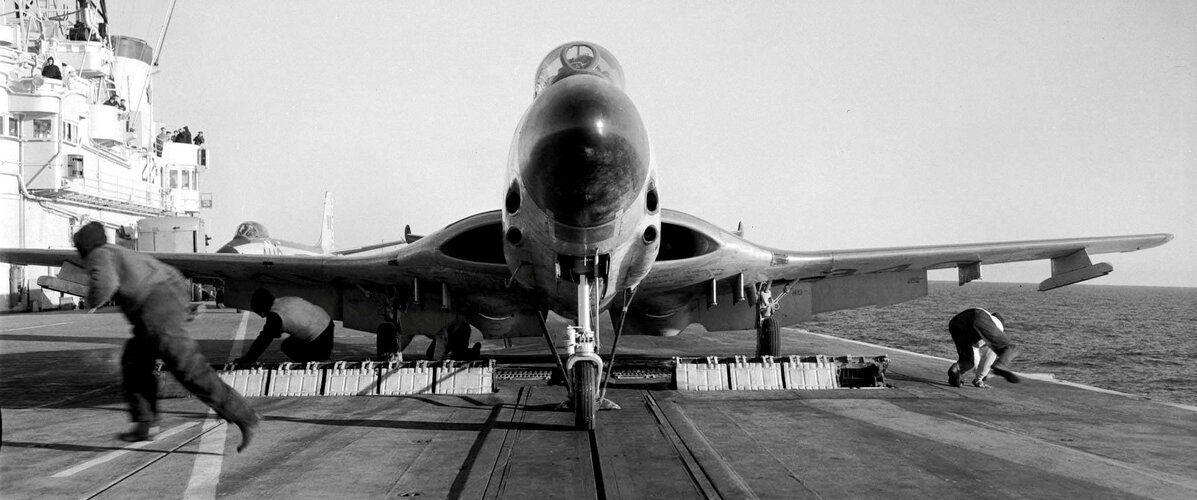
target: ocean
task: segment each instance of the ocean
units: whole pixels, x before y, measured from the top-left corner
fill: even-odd
[[[1014,372],[1049,373],[1059,379],[1171,402],[1197,406],[1197,288],[1075,285],[1040,293],[1035,284],[973,282],[961,287],[952,282],[930,282],[928,296],[898,305],[823,313],[798,328],[955,360],[955,350],[946,327],[952,315],[974,306],[1001,313],[1006,320],[1006,330],[1023,349],[1013,364]]]

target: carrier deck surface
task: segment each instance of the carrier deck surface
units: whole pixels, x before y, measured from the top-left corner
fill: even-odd
[[[120,350],[129,333],[120,313],[73,313],[0,315],[0,401],[3,407],[3,444],[0,450],[0,492],[4,498],[702,498],[916,498],[939,497],[998,498],[1195,498],[1197,492],[1197,415],[1192,408],[1039,380],[1013,385],[997,379],[990,390],[946,385],[946,360],[787,329],[783,334],[787,353],[890,356],[889,389],[753,392],[679,392],[668,389],[667,379],[614,380],[607,395],[624,409],[599,413],[596,432],[573,431],[573,413],[555,410],[566,391],[541,381],[501,380],[495,394],[351,397],[251,398],[264,421],[252,446],[243,454],[234,452],[240,433],[220,423],[195,398],[161,400],[163,434],[153,443],[127,444],[114,438],[129,425],[118,387]],[[752,332],[690,333],[676,338],[623,338],[619,351],[630,358],[745,354],[752,351]],[[244,313],[208,310],[189,325],[210,359],[221,362],[243,349],[261,327],[262,319]],[[375,350],[372,334],[338,329],[335,358],[364,360]],[[487,345],[482,354],[502,362],[544,352],[542,344],[502,348]],[[420,339],[407,352],[423,353]]]

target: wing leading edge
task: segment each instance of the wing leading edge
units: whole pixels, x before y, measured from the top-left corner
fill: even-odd
[[[980,277],[980,265],[1040,260],[1052,260],[1052,276],[1040,284],[1040,290],[1047,290],[1108,274],[1113,268],[1107,264],[1091,264],[1088,255],[1135,251],[1160,246],[1173,239],[1173,235],[1162,233],[1120,236],[1004,242],[850,250],[836,250],[821,252],[774,252],[770,268],[763,273],[771,280],[805,280],[915,270],[958,269],[960,285]]]

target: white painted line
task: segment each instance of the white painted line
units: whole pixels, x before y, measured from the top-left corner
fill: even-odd
[[[219,425],[219,427],[201,438],[195,462],[184,495],[186,500],[212,499],[216,497],[216,490],[221,472],[228,425]],[[205,422],[224,423],[213,419],[214,411],[209,410],[209,415]]]
[[[1197,479],[1159,471],[1057,444],[1017,432],[1012,433],[999,427],[972,419],[965,419],[968,423],[941,418],[904,409],[888,401],[878,400],[822,400],[810,406],[827,412],[944,445],[990,456],[1056,475],[1068,477],[1107,488],[1149,498],[1197,498]]]
[[[201,437],[197,456],[183,497],[188,500],[215,499],[223,463],[224,450],[226,445],[228,425],[222,425],[217,429]],[[230,362],[239,356],[246,333],[249,314],[247,310],[242,315],[228,358]],[[204,425],[224,423],[215,418],[214,410],[209,410]]]
[[[130,444],[119,450],[114,451],[78,465],[50,476],[54,478],[65,478],[92,467],[112,460],[132,451],[147,446],[155,441],[141,441]],[[196,422],[189,422],[172,428],[157,435],[155,439],[160,440],[182,431],[196,425]]]
[[[241,319],[237,330],[235,334],[234,341],[229,353],[228,362],[230,362],[240,356],[242,350],[242,346],[246,335],[247,324],[249,317],[249,311],[241,312]]]
[[[950,362],[955,361],[944,358],[890,347],[849,339],[813,332],[807,330],[796,328],[793,329],[803,333],[813,335],[819,337],[843,341],[866,346],[876,348],[894,351],[921,357]]]
[[[978,420],[952,412],[946,413],[974,424],[1010,434],[1014,434],[1040,445],[1055,447],[1068,453],[1078,454],[1089,460],[1094,460],[1110,466],[1121,468],[1159,480],[1197,490],[1197,482],[1190,478],[1167,473],[1130,463],[1094,454],[1038,438],[1007,427]]]
[[[1018,372],[1022,376],[1045,382],[1068,386],[1096,392],[1122,396],[1142,400],[1143,396],[1126,393],[1078,383],[1054,379],[1054,375],[1048,374],[1030,374]],[[948,359],[875,344],[818,333],[798,328],[793,328],[801,333],[858,344],[875,348],[883,349],[951,363],[956,361]],[[1164,401],[1148,400],[1150,402],[1185,410],[1197,412],[1197,406],[1183,404]]]
[[[32,326],[17,328],[10,329],[0,330],[0,333],[4,333],[17,331],[24,330],[57,326],[75,323],[73,321],[71,322],[64,322]]]

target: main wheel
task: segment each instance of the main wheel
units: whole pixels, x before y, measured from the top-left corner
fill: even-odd
[[[376,344],[376,358],[381,361],[386,361],[397,355],[401,350],[398,334],[398,330],[395,324],[390,322],[384,322],[379,325],[377,329]]]
[[[777,357],[781,355],[781,344],[780,329],[776,322],[771,318],[767,318],[762,320],[760,325],[757,330],[757,356],[770,356]]]
[[[593,430],[596,412],[598,368],[593,362],[581,362],[574,365],[572,369],[573,383],[573,405],[575,416],[575,425],[578,430]]]

